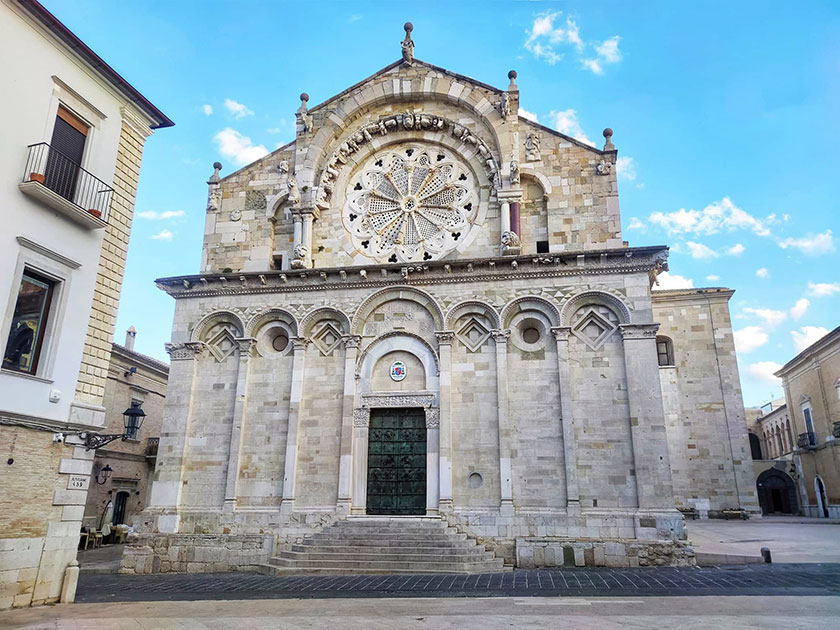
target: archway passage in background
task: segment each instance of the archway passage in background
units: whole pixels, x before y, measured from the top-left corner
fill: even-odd
[[[749,440],[751,452],[751,456],[753,460],[761,460],[763,459],[761,447],[760,440],[757,435],[749,432]]]
[[[799,512],[795,485],[790,476],[774,468],[760,474],[757,480],[757,490],[760,507],[764,515],[773,514],[795,514]]]

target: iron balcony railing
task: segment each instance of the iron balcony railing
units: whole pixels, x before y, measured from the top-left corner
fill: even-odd
[[[158,450],[160,437],[151,437],[147,439],[146,450],[145,455],[149,457],[156,457]]]
[[[107,222],[109,209],[114,189],[62,153],[45,142],[28,146],[28,156],[23,177],[24,182],[38,182],[86,212]]]
[[[815,433],[811,432],[806,432],[798,435],[797,446],[800,448],[807,448],[816,446],[817,442]]]

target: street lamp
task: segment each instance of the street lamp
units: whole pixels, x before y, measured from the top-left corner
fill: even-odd
[[[86,450],[90,450],[98,448],[118,439],[124,441],[128,439],[134,439],[141,426],[146,415],[141,406],[142,402],[132,401],[130,407],[123,412],[125,433],[119,434],[103,434],[87,433],[83,434],[84,437]]]
[[[111,475],[113,469],[107,464],[104,466],[100,466],[95,471],[94,478],[97,484],[103,485],[107,482]]]

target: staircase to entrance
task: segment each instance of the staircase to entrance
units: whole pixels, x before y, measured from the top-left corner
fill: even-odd
[[[284,550],[260,567],[260,573],[273,575],[303,573],[327,574],[398,573],[483,573],[510,570],[501,559],[438,517],[406,516],[350,516],[308,537]]]

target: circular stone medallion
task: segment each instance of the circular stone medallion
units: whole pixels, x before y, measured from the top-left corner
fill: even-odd
[[[398,382],[404,380],[407,374],[406,366],[404,362],[400,361],[396,361],[391,364],[390,371],[390,375],[391,379]]]

